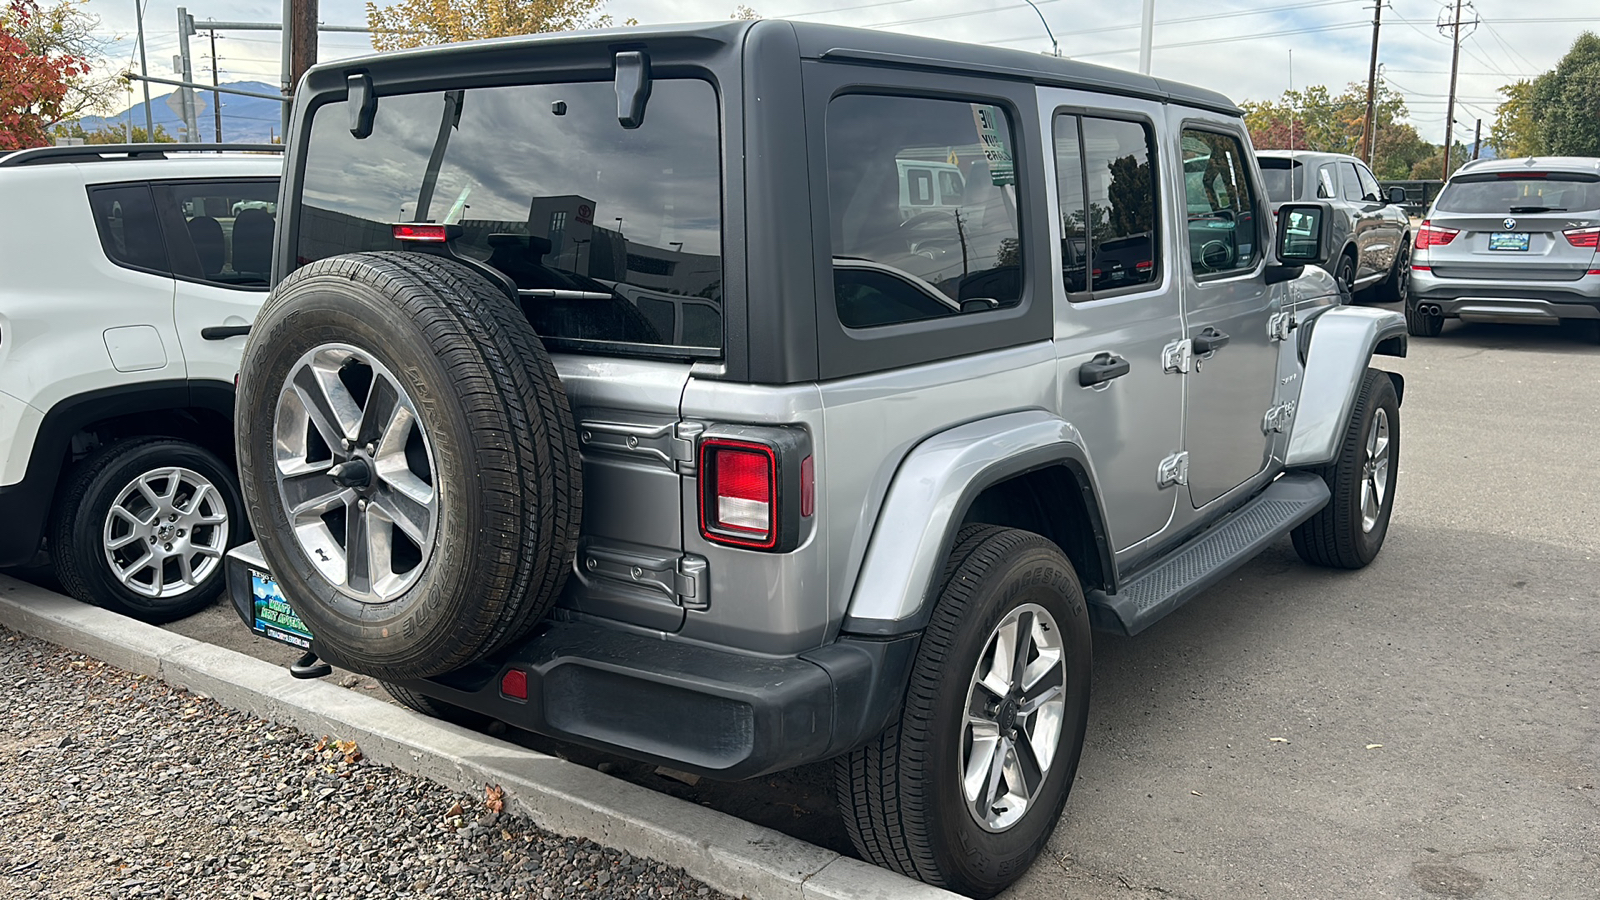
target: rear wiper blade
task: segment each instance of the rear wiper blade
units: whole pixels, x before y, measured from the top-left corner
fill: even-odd
[[[1561,208],[1541,206],[1518,206],[1516,207],[1510,207],[1508,211],[1512,213],[1533,213],[1567,211],[1566,208]]]

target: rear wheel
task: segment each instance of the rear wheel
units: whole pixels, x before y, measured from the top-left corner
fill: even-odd
[[[1347,304],[1353,302],[1354,295],[1352,286],[1355,278],[1355,259],[1351,256],[1346,254],[1340,256],[1333,273],[1341,292],[1341,302]]]
[[[976,524],[963,529],[947,563],[937,606],[921,641],[900,720],[873,742],[836,762],[836,800],[855,846],[865,859],[923,881],[979,898],[995,895],[1020,876],[1035,859],[1053,830],[1073,780],[1085,734],[1091,669],[1090,635],[1084,598],[1072,566],[1055,545],[1037,534]]]
[[[395,682],[441,674],[494,652],[524,634],[555,601],[571,564],[582,507],[575,430],[559,378],[531,327],[510,298],[462,264],[408,252],[339,256],[302,267],[279,285],[263,309],[245,351],[238,405],[246,416],[237,432],[245,495],[254,512],[261,551],[330,662]]]
[[[1411,249],[1409,236],[1403,240],[1390,274],[1384,283],[1374,289],[1375,301],[1383,303],[1406,303],[1410,293],[1410,269]]]
[[[190,616],[212,603],[223,589],[223,554],[249,534],[238,489],[230,467],[208,450],[186,441],[166,438],[138,438],[111,444],[73,470],[54,511],[51,533],[51,556],[57,579],[71,596],[154,624]]]

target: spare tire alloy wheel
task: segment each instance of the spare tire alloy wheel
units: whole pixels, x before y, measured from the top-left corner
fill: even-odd
[[[206,476],[185,467],[156,468],[138,475],[116,495],[105,518],[102,537],[105,559],[114,577],[131,592],[157,600],[191,591],[203,585],[219,567],[228,545],[229,529],[228,511],[220,491]]]
[[[425,429],[405,388],[376,356],[345,343],[329,343],[310,349],[293,365],[279,395],[274,424],[275,471],[278,490],[297,544],[323,578],[350,598],[365,602],[387,602],[409,589],[432,553],[438,522],[437,474]]]

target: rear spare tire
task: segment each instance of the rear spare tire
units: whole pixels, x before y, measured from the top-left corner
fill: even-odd
[[[570,568],[581,517],[581,480],[575,430],[565,395],[545,349],[515,304],[487,280],[458,262],[412,253],[368,253],[335,257],[305,265],[279,284],[257,318],[241,366],[237,444],[243,490],[263,556],[329,661],[391,682],[433,676],[477,660],[522,636],[555,601]]]

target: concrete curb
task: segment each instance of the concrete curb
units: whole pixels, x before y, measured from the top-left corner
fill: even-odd
[[[0,624],[133,672],[149,675],[259,717],[294,726],[307,733],[356,740],[367,758],[460,790],[478,792],[488,783],[503,786],[513,809],[553,832],[586,838],[672,865],[726,894],[755,900],[956,900],[958,896],[748,822],[477,733],[318,680],[296,681],[282,668],[233,651],[174,634],[0,575]]]

